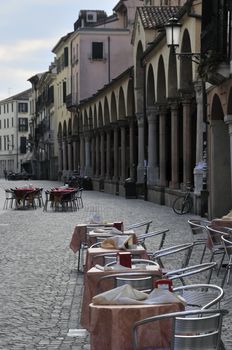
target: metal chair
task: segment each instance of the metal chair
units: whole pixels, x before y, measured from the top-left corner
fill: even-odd
[[[173,288],[173,292],[177,294],[182,296],[185,300],[187,304],[184,310],[203,309],[208,309],[214,306],[220,308],[220,302],[224,295],[224,292],[222,288],[216,285],[210,284],[192,284],[190,285],[181,286]]]
[[[143,264],[157,266],[158,268],[160,267],[158,263],[154,261],[147,259],[136,258],[132,258],[131,261],[132,265],[145,265]],[[106,264],[104,265],[108,267],[118,264],[117,263],[116,259],[115,261],[110,262]]]
[[[113,288],[119,287],[123,285],[128,284],[137,290],[149,293],[153,290],[154,280],[154,279],[158,277],[156,276],[150,271],[145,271],[141,272],[128,272],[116,273],[103,276],[100,278],[97,284],[97,288],[98,294],[101,290],[101,287],[105,281],[113,280]]]
[[[223,246],[224,247],[226,256],[228,260],[226,267],[226,270],[222,280],[221,287],[223,288],[226,280],[228,285],[229,281],[230,281],[230,275],[232,264],[232,241],[226,236],[222,235],[221,238]]]
[[[13,190],[11,189],[5,189],[5,199],[3,207],[3,211],[4,209],[13,208],[13,206],[15,199],[15,195]]]
[[[154,237],[161,236],[161,239],[158,248],[158,250],[162,249],[165,242],[166,236],[166,235],[169,231],[169,229],[163,229],[163,230],[151,232],[146,232],[148,233],[141,234],[137,236],[137,243],[141,245],[146,249],[147,249],[145,241],[146,241],[146,239]]]
[[[170,313],[151,317],[135,322],[132,329],[132,350],[141,350],[146,348],[151,350],[155,350],[155,347],[146,347],[144,344],[140,345],[139,340],[140,331],[143,331],[143,338],[146,339],[146,329],[150,330],[154,322],[153,326],[155,330],[155,322],[159,321],[168,320],[172,321],[171,333],[170,350],[197,350],[202,349],[207,350],[218,349],[225,349],[221,338],[221,334],[223,319],[224,316],[228,314],[228,310],[223,309],[217,310],[195,310]],[[165,350],[160,348],[156,350]],[[147,337],[149,342],[149,334]]]
[[[191,254],[194,244],[192,243],[183,243],[185,244],[181,244],[173,246],[159,250],[155,252],[150,255],[151,259],[157,261],[162,269],[164,266],[162,259],[169,256],[178,254],[184,251],[186,252],[185,255],[184,259],[182,261],[182,266],[180,267],[185,267],[188,265]]]
[[[186,285],[185,280],[185,278],[189,278],[189,277],[197,275],[202,274],[207,271],[209,271],[209,272],[207,280],[208,285],[210,282],[213,270],[216,268],[217,264],[216,262],[208,262],[210,263],[205,263],[186,267],[181,269],[169,271],[165,274],[165,278],[172,279],[170,280],[175,281],[176,280],[181,281],[182,285]],[[205,275],[203,275],[204,281],[205,279]],[[199,280],[199,276],[197,276],[198,278]]]
[[[78,188],[75,192],[75,199],[76,205],[78,209],[83,208],[83,201],[82,196],[83,192],[83,188]]]
[[[193,241],[196,244],[203,244],[203,251],[201,256],[200,263],[202,263],[205,255],[206,247],[207,235],[207,231],[206,227],[208,224],[209,226],[211,222],[206,220],[189,219],[188,222],[189,225],[191,230]]]
[[[148,233],[150,226],[152,222],[152,220],[148,220],[146,221],[140,222],[132,224],[126,227],[125,230],[134,230],[136,233],[136,230],[139,237],[139,233],[140,234],[144,234]],[[142,233],[141,232],[141,227],[142,229]]]
[[[218,265],[218,271],[217,273],[219,274],[225,255],[225,250],[223,245],[222,244],[221,237],[222,235],[227,233],[228,231],[228,229],[223,227],[215,229],[215,228],[208,226],[207,227],[207,233],[208,237],[206,245],[206,247],[210,250],[211,254],[210,261],[214,261],[215,257],[216,256],[220,255],[220,261]]]

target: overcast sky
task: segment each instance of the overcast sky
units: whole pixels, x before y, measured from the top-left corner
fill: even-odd
[[[1,0],[0,13],[0,100],[7,98],[31,87],[31,85],[27,80],[35,74],[46,71],[55,57],[51,51],[61,37],[69,32],[73,31],[73,24],[77,19],[80,10],[88,9],[95,10],[105,10],[108,15],[112,15],[112,10],[119,0],[19,0]]]

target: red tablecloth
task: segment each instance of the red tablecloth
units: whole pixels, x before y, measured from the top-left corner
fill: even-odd
[[[91,350],[132,350],[132,325],[137,321],[149,317],[166,313],[182,311],[184,308],[183,304],[179,303],[175,303],[171,304],[143,305],[96,305],[90,304],[90,328]],[[161,322],[156,322],[154,327],[141,327],[141,330],[139,334],[140,344],[141,347],[170,348],[170,344],[171,330],[172,324],[171,320],[162,320]]]
[[[111,274],[124,272],[128,272],[128,270],[115,270],[103,271],[94,267],[85,273],[84,280],[84,287],[82,301],[81,315],[80,322],[83,328],[89,330],[90,326],[89,311],[89,305],[92,301],[92,297],[98,294],[97,286],[100,278],[107,275]],[[114,288],[113,279],[107,279],[101,285],[101,292]],[[148,270],[154,275],[154,279],[158,279],[162,278],[162,271],[154,266],[154,270],[150,269]],[[141,269],[139,270],[132,270],[132,272],[149,272],[145,269]]]

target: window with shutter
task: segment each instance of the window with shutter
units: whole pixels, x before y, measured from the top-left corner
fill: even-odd
[[[92,42],[92,59],[95,60],[99,59],[103,59],[103,42]]]
[[[67,67],[68,65],[68,47],[65,47],[64,50],[64,66]]]

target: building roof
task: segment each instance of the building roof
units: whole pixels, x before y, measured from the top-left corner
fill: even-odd
[[[15,100],[29,100],[29,98],[32,92],[32,91],[31,87],[30,89],[25,90],[17,94],[0,101],[1,103],[4,102],[4,103],[9,102]]]
[[[169,19],[178,13],[181,7],[177,6],[145,6],[143,7],[138,7],[137,10],[142,22],[144,29],[156,29],[163,26],[164,24],[168,22]]]

